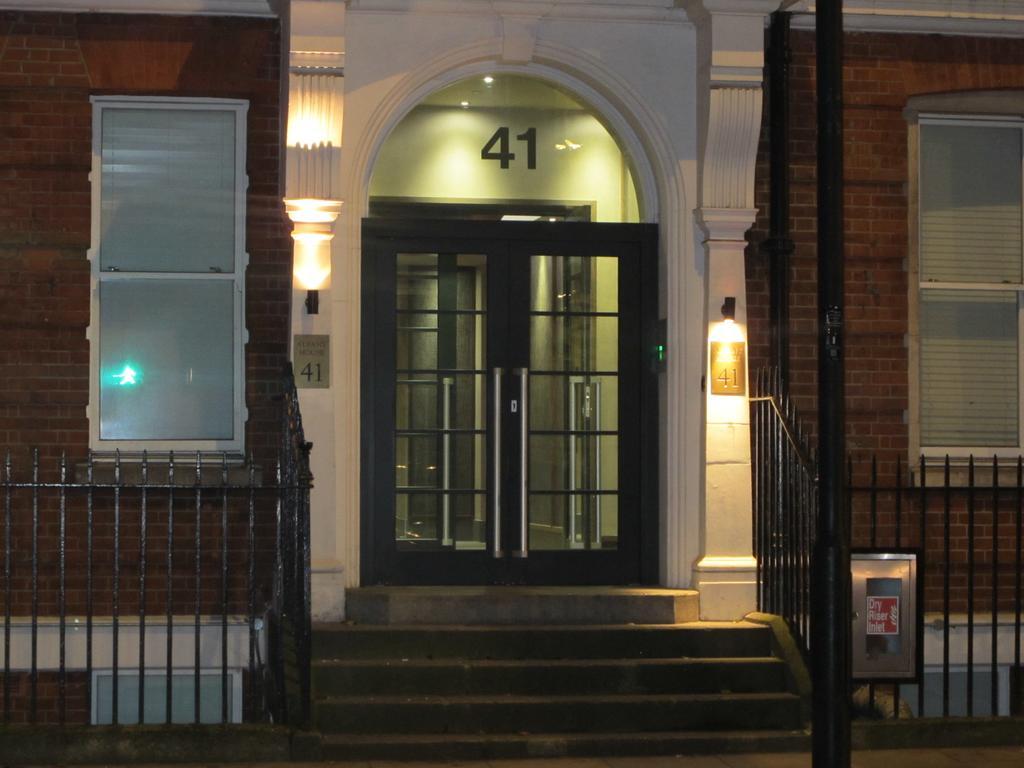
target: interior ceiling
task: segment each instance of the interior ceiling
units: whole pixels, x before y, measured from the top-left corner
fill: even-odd
[[[424,99],[422,104],[432,106],[460,107],[462,101],[468,101],[471,108],[528,108],[584,111],[586,107],[574,98],[543,81],[527,77],[497,73],[490,84],[484,82],[483,76],[474,77],[443,88]]]

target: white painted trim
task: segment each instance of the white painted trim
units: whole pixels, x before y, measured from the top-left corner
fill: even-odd
[[[487,3],[484,7],[489,11],[496,11],[502,16],[528,19],[599,20],[639,23],[689,23],[683,10],[661,0],[607,0],[603,2],[592,2],[588,0],[562,0],[558,2],[531,0],[502,0],[497,3]],[[480,17],[482,4],[477,0],[349,0],[347,12],[402,14],[413,13]]]
[[[55,615],[38,618],[36,626],[37,669],[56,670],[60,668],[60,621]],[[179,615],[172,617],[172,663],[174,667],[195,668],[195,615]],[[85,616],[68,616],[65,620],[65,670],[86,670],[87,656],[87,620]],[[31,670],[32,621],[30,617],[11,617],[10,668],[15,671]],[[138,670],[139,626],[138,616],[120,616],[118,623],[118,643],[119,669],[128,672]],[[145,629],[145,648],[146,668],[165,668],[167,655],[167,617],[148,616]],[[220,667],[222,628],[220,616],[203,615],[200,620],[200,644],[199,655],[201,667]],[[246,616],[228,615],[228,667],[247,667],[250,660],[248,621]],[[93,668],[100,669],[112,667],[113,621],[112,616],[95,616],[93,620],[92,638]],[[257,658],[266,659],[267,628],[261,617],[255,623]],[[0,655],[4,652],[4,635],[0,632]]]
[[[90,449],[99,452],[125,451],[129,453],[183,451],[205,451],[243,453],[245,445],[245,425],[248,419],[245,397],[245,348],[248,341],[248,332],[245,326],[245,278],[249,260],[246,245],[247,196],[249,181],[246,172],[248,100],[233,99],[126,96],[94,96],[89,99],[93,104],[91,181],[91,240],[88,255],[90,263],[90,324],[86,334],[90,344],[89,401],[87,408]],[[97,373],[100,365],[99,306],[102,187],[102,114],[105,109],[188,110],[230,111],[235,113],[235,268],[233,274],[213,275],[202,273],[202,279],[231,279],[235,284],[233,373],[234,377],[233,440],[101,440],[99,432],[100,415],[99,411],[100,393]],[[115,276],[104,272],[103,280],[143,277],[147,279],[180,279],[197,278],[197,273],[170,274],[150,272],[142,273],[120,272]]]
[[[0,0],[0,10],[49,11],[84,13],[120,13],[143,14],[221,16],[274,17],[280,15],[274,9],[270,0]]]
[[[844,3],[844,28],[848,31],[1017,37],[1024,35],[1024,10],[1019,3],[1005,0],[854,0]],[[799,0],[784,4],[792,14],[793,29],[812,30],[815,25],[815,0]]]

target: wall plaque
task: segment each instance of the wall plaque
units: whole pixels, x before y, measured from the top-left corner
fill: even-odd
[[[307,335],[295,334],[293,342],[293,364],[294,376],[297,388],[330,388],[329,335]]]
[[[744,395],[746,382],[745,361],[745,343],[741,341],[726,341],[718,342],[712,341],[711,345],[710,360],[711,393],[715,395]]]

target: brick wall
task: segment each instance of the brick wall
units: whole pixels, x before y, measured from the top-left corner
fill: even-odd
[[[29,448],[40,449],[42,474],[53,477],[61,451],[78,461],[88,450],[89,345],[85,337],[90,315],[90,189],[92,94],[237,98],[249,100],[246,169],[249,177],[246,246],[251,261],[247,273],[246,446],[264,466],[276,454],[279,403],[274,400],[287,350],[291,272],[291,239],[281,200],[280,23],[266,19],[0,12],[0,452],[11,449],[16,481],[29,478]],[[195,515],[180,497],[174,531],[174,567],[167,564],[167,498],[150,497],[145,599],[150,612],[164,612],[170,588],[174,613],[192,613],[198,593],[201,613],[219,614],[226,598],[229,612],[245,613],[252,593],[260,610],[268,591],[273,533],[272,512],[256,511],[256,581],[250,585],[247,499],[231,501],[228,526],[228,571],[223,569],[219,495],[213,492],[204,503],[200,553],[195,548]],[[12,493],[12,525],[9,534],[11,580],[3,585],[14,616],[30,616],[34,598],[43,617],[57,614],[59,508],[55,493],[43,492],[38,500],[37,564],[33,567],[33,501],[27,490]],[[115,599],[124,615],[137,612],[141,593],[140,501],[129,493],[122,498],[119,566],[113,560],[112,504],[98,495],[93,506],[92,607],[96,616],[113,614]],[[66,609],[70,615],[84,615],[88,606],[86,500],[80,494],[67,500]],[[69,690],[69,719],[80,723],[88,717],[88,684],[76,672]],[[40,676],[40,719],[55,720],[55,675],[46,671]],[[26,676],[15,675],[11,717],[27,717]],[[39,569],[39,592],[32,592],[32,567]]]
[[[250,336],[246,358],[247,448],[264,457],[271,455],[277,434],[275,394],[287,349],[291,246],[281,200],[280,69],[280,30],[277,20],[230,18],[0,12],[0,339],[0,450],[8,447],[23,458],[27,447],[38,447],[46,460],[65,450],[80,458],[88,448],[89,347],[85,335],[89,320],[89,263],[85,255],[90,242],[91,94],[242,98],[249,100],[247,163],[249,179],[246,244],[249,254],[246,323]]]
[[[909,98],[921,94],[1021,87],[1024,82],[1024,40],[897,34],[849,33],[845,40],[844,93],[845,196],[847,441],[850,451],[906,455],[908,440],[904,414],[908,407],[907,352],[903,339],[907,329],[908,183],[907,124],[902,113]],[[791,266],[791,390],[805,415],[814,419],[816,396],[816,139],[814,33],[794,30],[791,41],[791,230],[796,249]],[[768,360],[767,257],[748,248],[747,279],[751,317],[750,346],[752,368]],[[768,179],[768,137],[766,128],[758,157],[756,201],[761,213],[751,239],[755,245],[767,235]],[[882,471],[892,473],[892,460]]]
[[[869,485],[870,455],[878,454],[877,484],[890,487],[896,482],[897,462],[901,462],[901,482],[908,485],[908,351],[904,342],[908,319],[908,130],[903,111],[910,97],[923,94],[1024,87],[1024,40],[897,34],[849,33],[845,39],[844,106],[847,447],[853,456],[854,482],[861,487]],[[813,32],[792,32],[790,168],[791,235],[796,248],[791,264],[791,393],[813,432],[816,415],[817,370],[816,353],[816,94]],[[767,258],[756,247],[767,235],[769,196],[768,133],[765,125],[759,150],[755,201],[761,212],[752,235],[747,261],[751,369],[769,361]],[[892,493],[853,493],[853,545],[896,546],[896,504]],[[925,600],[927,610],[942,609],[945,560],[943,497],[935,491],[927,498]],[[953,494],[949,564],[954,592],[952,610],[965,610],[969,555],[967,507],[963,490]],[[979,610],[990,603],[994,521],[983,491],[978,493],[974,520],[975,594]],[[1007,610],[1012,607],[1016,548],[1016,509],[1007,492],[1000,503],[998,524],[999,606]],[[917,492],[904,495],[899,545],[922,547]],[[929,470],[928,485],[941,484],[941,470]],[[877,518],[877,536],[871,541],[871,517]],[[958,475],[952,484],[964,484]]]

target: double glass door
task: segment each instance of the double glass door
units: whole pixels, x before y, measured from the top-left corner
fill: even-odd
[[[643,581],[643,536],[651,501],[643,486],[645,461],[655,463],[644,418],[653,408],[652,374],[644,350],[645,277],[650,270],[649,228],[636,225],[556,224],[470,224],[427,227],[368,220],[364,224],[364,356],[363,401],[364,527],[373,543],[364,547],[364,583],[630,583]]]

